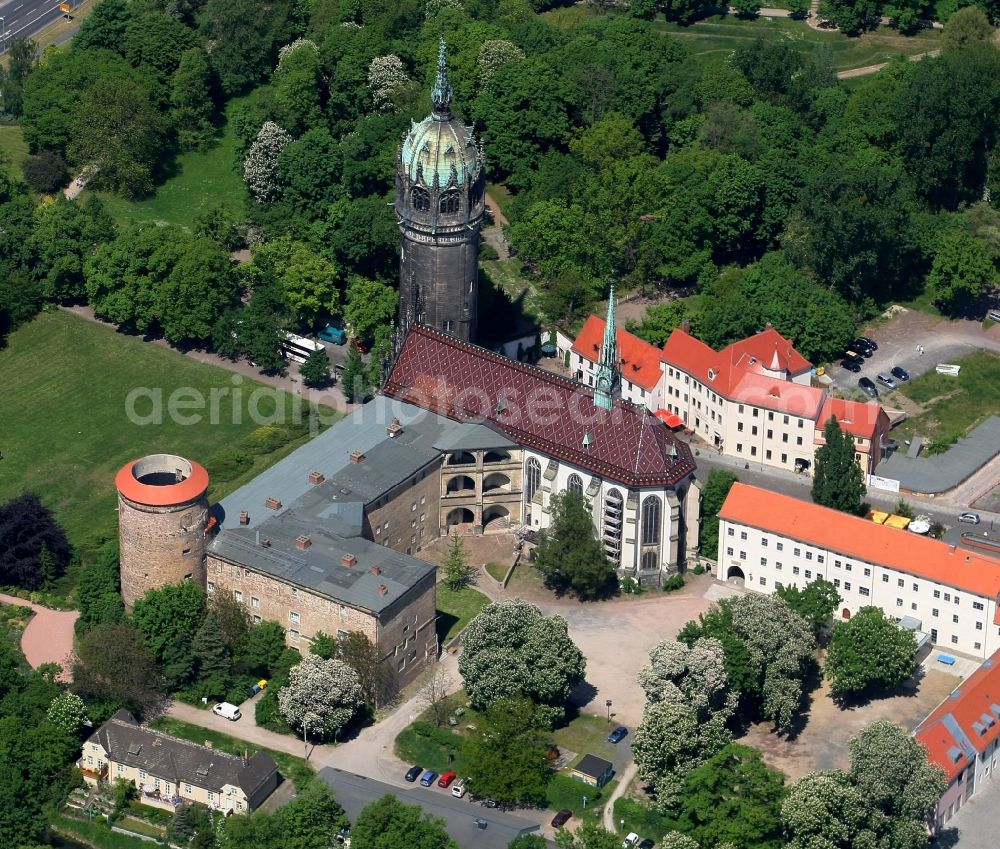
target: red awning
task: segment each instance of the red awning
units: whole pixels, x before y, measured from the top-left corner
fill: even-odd
[[[672,429],[680,427],[684,425],[683,418],[664,409],[661,409],[655,412],[656,417],[662,421],[666,426]]]

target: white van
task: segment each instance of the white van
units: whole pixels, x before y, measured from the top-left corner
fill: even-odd
[[[227,702],[215,704],[212,710],[215,714],[231,721],[238,721],[241,717],[241,711],[237,706]]]
[[[461,798],[465,795],[466,791],[465,784],[465,780],[461,779],[453,785],[451,789],[451,792],[454,797]]]

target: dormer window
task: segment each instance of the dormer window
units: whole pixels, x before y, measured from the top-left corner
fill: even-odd
[[[453,214],[459,212],[460,202],[460,196],[458,191],[451,190],[444,193],[441,197],[439,203],[439,211],[443,214]]]
[[[414,210],[420,212],[425,212],[429,210],[430,204],[430,197],[428,191],[420,187],[414,187],[411,192],[411,205]]]

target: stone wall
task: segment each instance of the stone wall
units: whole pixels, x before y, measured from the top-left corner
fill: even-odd
[[[386,544],[398,551],[413,554],[439,535],[438,522],[440,482],[440,459],[432,464],[367,507],[365,536],[379,544]]]

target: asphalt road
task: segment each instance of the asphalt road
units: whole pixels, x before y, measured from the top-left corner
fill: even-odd
[[[56,20],[63,14],[60,10],[58,0],[9,0],[11,1],[0,5],[0,14],[2,41],[0,41],[0,54],[5,53],[12,39],[31,37],[44,27]]]

